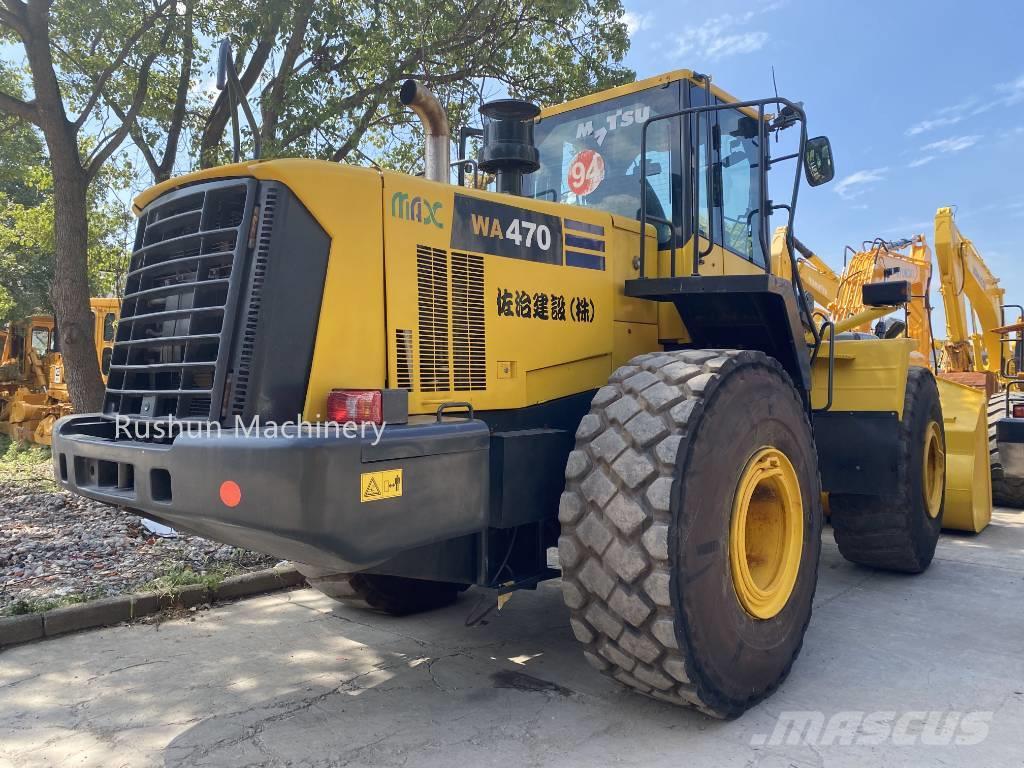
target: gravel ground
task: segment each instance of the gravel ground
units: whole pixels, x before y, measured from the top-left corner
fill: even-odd
[[[0,446],[0,615],[45,607],[53,604],[133,591],[160,577],[180,579],[186,568],[198,574],[227,574],[267,568],[278,562],[273,558],[181,533],[175,539],[155,537],[142,527],[138,516],[59,490],[53,481],[48,451],[36,448],[25,452],[8,446],[5,440]]]

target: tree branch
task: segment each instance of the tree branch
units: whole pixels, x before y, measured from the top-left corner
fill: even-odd
[[[164,32],[157,50],[146,56],[139,68],[138,80],[131,104],[120,125],[110,136],[106,141],[99,144],[87,159],[84,170],[87,178],[90,182],[96,176],[106,161],[121,144],[133,127],[140,112],[145,103],[151,70],[153,63],[167,44],[173,25],[169,23]]]
[[[18,117],[34,124],[38,124],[38,110],[34,101],[28,102],[0,90],[0,112],[10,115]]]
[[[19,15],[5,7],[0,7],[0,25],[6,26],[17,34],[20,38],[24,39],[28,34],[26,25],[23,18],[19,18]]]
[[[331,160],[335,162],[340,162],[345,159],[350,152],[356,147],[363,137],[366,130],[380,105],[381,101],[380,97],[374,97],[367,105],[363,114],[353,128],[345,142],[336,150],[331,154]]]
[[[164,0],[163,4],[158,5],[150,15],[144,18],[135,31],[128,39],[118,54],[100,74],[94,82],[92,91],[78,117],[73,123],[76,129],[80,129],[84,124],[92,110],[95,106],[108,80],[122,65],[143,36],[154,26],[163,13],[171,4],[174,0]]]

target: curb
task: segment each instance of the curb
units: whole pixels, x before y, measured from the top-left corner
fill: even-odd
[[[304,577],[293,567],[285,566],[229,577],[212,589],[200,584],[184,586],[173,594],[154,592],[136,593],[105,598],[54,609],[45,612],[0,618],[0,648],[87,629],[113,625],[154,614],[171,607],[189,608],[206,603],[230,600],[284,589],[304,584]]]

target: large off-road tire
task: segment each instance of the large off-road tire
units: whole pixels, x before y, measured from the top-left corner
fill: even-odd
[[[1024,508],[1024,478],[1006,474],[1001,464],[996,437],[996,423],[1007,415],[1006,402],[1008,396],[1014,402],[1024,402],[1024,394],[1016,391],[1011,395],[1004,391],[991,396],[988,405],[988,430],[993,504],[1007,507]]]
[[[393,615],[399,616],[422,612],[446,606],[455,602],[459,593],[466,589],[465,585],[385,575],[358,573],[339,573],[306,564],[296,564],[296,568],[303,574],[310,586],[332,598],[348,604],[362,604],[376,610]]]
[[[888,570],[910,573],[920,573],[927,569],[933,558],[942,525],[945,483],[945,434],[937,385],[931,371],[920,367],[911,367],[908,374],[898,445],[897,492],[889,495],[830,494],[829,501],[834,537],[843,558],[858,564]],[[871,451],[871,445],[864,445],[864,451]]]
[[[566,487],[560,502],[561,535],[559,545],[564,598],[571,611],[571,626],[592,666],[639,691],[673,703],[691,705],[717,717],[735,717],[772,691],[786,677],[799,651],[810,616],[820,550],[821,510],[817,459],[806,411],[788,375],[775,359],[750,351],[690,350],[642,355],[619,369],[595,396],[589,414],[581,421],[566,469]],[[744,521],[755,500],[776,504],[775,487],[740,482],[756,475],[772,461],[786,466],[790,502],[778,554],[787,553],[764,591],[779,603],[773,608],[751,605],[768,617],[760,619],[742,603],[736,574],[751,575],[752,559],[733,566],[734,543],[745,539],[730,532],[735,519]],[[742,486],[755,494],[743,496],[742,516],[736,516],[733,505]],[[756,602],[757,591],[744,587],[745,598]]]

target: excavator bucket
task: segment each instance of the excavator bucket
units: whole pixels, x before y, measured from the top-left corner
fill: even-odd
[[[937,382],[944,420],[946,451],[946,486],[943,528],[978,533],[988,525],[991,519],[992,499],[987,426],[987,398],[984,391],[945,379],[939,376]]]

